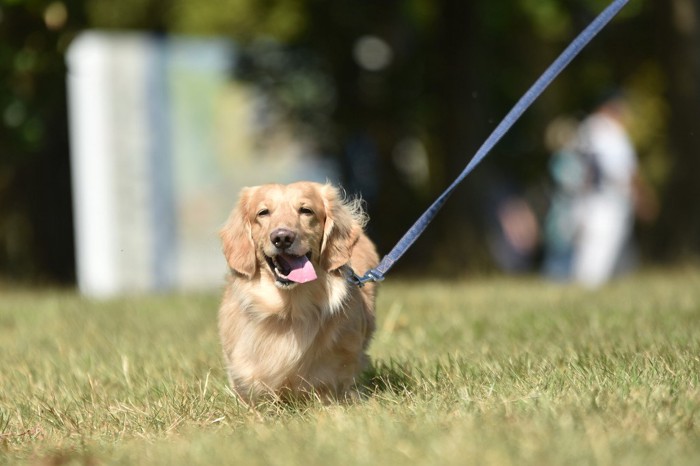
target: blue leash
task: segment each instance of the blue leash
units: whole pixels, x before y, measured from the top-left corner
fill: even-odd
[[[509,130],[512,126],[560,73],[580,52],[617,14],[630,0],[614,0],[564,51],[521,98],[491,134],[479,149],[463,171],[455,180],[418,219],[393,248],[381,261],[377,267],[368,271],[362,278],[358,276],[350,269],[348,273],[348,280],[357,285],[361,286],[370,281],[375,282],[382,281],[385,275],[410,247],[423,232],[437,214],[451,194],[464,179],[483,159]]]

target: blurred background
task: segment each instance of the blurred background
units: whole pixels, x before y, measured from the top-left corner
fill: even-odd
[[[127,291],[219,287],[225,270],[216,235],[242,186],[274,181],[331,180],[364,197],[371,217],[369,233],[384,255],[427,206],[453,180],[504,115],[569,42],[609,3],[605,0],[129,0],[0,0],[0,282],[78,286],[87,294],[106,295]],[[454,195],[432,225],[396,267],[396,275],[425,274],[454,277],[489,272],[542,274],[547,247],[546,223],[557,188],[552,163],[563,121],[580,122],[610,93],[624,93],[628,106],[627,125],[652,211],[634,223],[634,264],[688,263],[700,256],[700,149],[700,0],[633,0],[552,85]]]

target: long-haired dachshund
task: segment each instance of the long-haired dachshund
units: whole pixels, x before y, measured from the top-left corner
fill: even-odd
[[[227,372],[232,387],[243,400],[252,401],[264,394],[277,398],[312,394],[324,400],[341,399],[356,394],[357,377],[369,363],[366,351],[375,327],[374,307],[375,291],[372,283],[359,288],[345,279],[349,266],[359,275],[376,266],[378,258],[374,245],[363,232],[367,219],[358,200],[346,200],[337,188],[329,184],[300,182],[288,185],[271,184],[243,189],[237,205],[220,233],[224,253],[231,271],[219,312],[219,329]]]

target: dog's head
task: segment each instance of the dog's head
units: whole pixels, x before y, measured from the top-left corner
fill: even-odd
[[[315,279],[319,270],[329,272],[337,269],[349,261],[354,246],[361,234],[366,218],[358,201],[346,201],[337,188],[331,185],[308,182],[300,182],[284,186],[276,184],[245,188],[241,191],[238,203],[220,233],[224,252],[231,270],[250,279],[258,273],[268,274],[279,288],[290,288]]]

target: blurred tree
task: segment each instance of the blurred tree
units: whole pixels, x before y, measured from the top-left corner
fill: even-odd
[[[168,15],[172,10],[173,0],[121,0],[117,1],[107,0],[84,0],[87,18],[87,26],[91,27],[109,29],[130,29],[166,32],[169,28]]]
[[[74,278],[69,159],[65,86],[65,66],[62,55],[76,30],[83,26],[82,1],[3,0],[0,4],[0,64],[4,78],[0,86],[0,113],[2,120],[0,127],[0,274],[21,278],[49,279],[70,282]]]
[[[332,110],[330,132],[333,136],[326,150],[339,155],[344,174],[346,188],[351,192],[361,193],[368,202],[372,233],[381,250],[386,251],[416,216],[416,207],[426,203],[419,200],[427,192],[415,189],[398,172],[395,161],[396,148],[400,142],[419,133],[426,122],[421,108],[426,104],[425,95],[428,43],[431,39],[425,35],[431,28],[426,17],[432,14],[430,5],[423,1],[388,0],[383,2],[341,0],[334,2],[308,1],[308,27],[298,44],[314,51],[321,59],[321,65],[329,74],[335,93],[335,106]]]
[[[606,0],[495,0],[470,2],[455,0],[208,0],[0,0],[0,61],[5,79],[0,86],[0,274],[70,280],[73,274],[68,155],[65,103],[64,52],[74,34],[85,28],[136,29],[167,33],[226,35],[239,43],[243,52],[237,76],[261,87],[281,110],[317,139],[320,151],[341,161],[348,190],[362,192],[369,204],[374,236],[385,253],[440,191],[451,182],[499,120],[564,47],[610,1]],[[639,118],[635,132],[644,167],[664,196],[660,222],[646,234],[658,236],[655,251],[672,257],[675,252],[700,251],[700,212],[692,203],[700,186],[691,176],[698,171],[697,124],[700,108],[699,0],[642,0],[628,3],[619,18],[597,38],[537,102],[458,192],[402,264],[453,272],[483,265],[488,256],[484,235],[498,187],[523,193],[523,187],[543,184],[548,156],[541,137],[548,122],[560,114],[582,116],[607,88],[622,86],[631,91]]]
[[[654,0],[654,14],[657,19],[658,58],[666,72],[669,107],[670,111],[669,136],[672,161],[671,172],[663,193],[663,208],[657,232],[657,250],[663,257],[687,259],[690,253],[700,254],[700,209],[697,202],[700,197],[700,184],[696,177],[700,170],[700,63],[700,0]]]
[[[307,28],[306,0],[222,0],[210,2],[194,2],[186,0],[172,0],[173,7],[170,17],[171,31],[191,34],[208,35],[215,34],[233,37],[241,43],[265,37],[274,37],[277,41],[288,43],[296,39]]]

